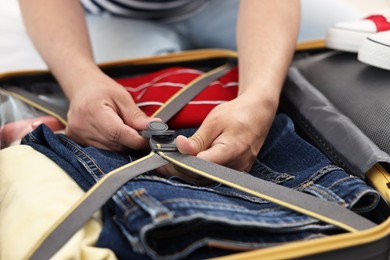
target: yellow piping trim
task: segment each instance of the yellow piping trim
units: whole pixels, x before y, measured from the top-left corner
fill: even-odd
[[[227,65],[229,64],[225,64],[223,65],[205,73],[198,77],[192,81],[179,91],[177,92],[172,96],[156,111],[155,112],[151,117],[158,117],[158,114],[167,106],[174,100],[177,98],[184,92],[198,82],[204,78],[209,76],[222,70],[229,66]]]
[[[319,40],[313,40],[305,41],[297,43],[297,44],[295,48],[296,52],[297,51],[311,50],[324,48],[326,47],[325,40],[321,39],[317,39]]]
[[[112,171],[107,174],[102,178],[75,203],[66,213],[61,216],[61,218],[56,221],[49,230],[48,229],[45,233],[34,246],[29,252],[26,259],[30,259],[34,252],[38,250],[38,249],[51,233],[60,226],[60,225],[73,211],[83,203],[85,199],[89,197],[97,188],[109,178],[116,173],[121,170],[132,166],[136,164],[149,158],[155,154],[156,153],[152,152],[151,153],[137,160],[127,164]]]
[[[284,207],[291,209],[295,211],[320,220],[330,224],[334,225],[350,232],[355,233],[360,232],[354,228],[350,226],[340,222],[310,211],[271,197],[241,186],[223,179],[216,177],[200,170],[187,165],[183,163],[172,158],[160,151],[158,153],[164,158],[177,165],[185,169],[187,169],[202,176],[224,184],[237,189],[256,196],[275,203]]]
[[[207,59],[214,58],[227,58],[225,57],[237,58],[238,56],[237,52],[231,50],[219,49],[202,49],[198,50],[190,50],[176,53],[172,53],[164,55],[147,57],[135,59],[103,63],[98,66],[103,67],[112,66],[127,65],[131,65],[157,63],[163,63],[184,61],[195,60]]]
[[[247,252],[240,253],[213,259],[233,260],[260,259],[265,260],[288,259],[297,258],[345,248],[362,245],[382,239],[390,234],[390,217],[387,220],[379,225],[368,230],[361,231],[357,233],[348,233],[310,240],[308,241],[294,242],[279,246],[264,249],[260,249]]]
[[[222,58],[226,57],[237,58],[238,56],[237,52],[232,50],[222,49],[199,49],[197,50],[189,50],[176,53],[172,53],[156,56],[145,57],[133,59],[119,60],[110,62],[100,63],[97,65],[102,68],[112,66],[145,64],[175,62],[193,60],[197,60],[213,58]],[[9,77],[25,76],[29,75],[46,74],[51,74],[50,71],[46,69],[36,70],[12,71],[8,72],[0,73],[0,79],[3,79]]]
[[[388,171],[386,171],[379,163],[377,164],[376,164],[367,172],[366,177],[369,182],[374,186],[376,190],[378,190],[387,202],[390,203],[390,186],[388,186],[390,182],[390,175]]]
[[[44,107],[22,96],[11,91],[1,89],[1,91],[2,91],[8,95],[12,96],[34,107],[48,114],[53,116],[59,120],[60,122],[66,126],[67,125],[67,121],[59,115]]]

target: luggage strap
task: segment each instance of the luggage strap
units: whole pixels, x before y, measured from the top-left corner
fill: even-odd
[[[142,133],[144,137],[149,138],[150,145],[152,150],[150,154],[110,172],[101,179],[72,207],[53,225],[30,251],[27,259],[47,259],[54,255],[88,220],[91,216],[103,206],[121,186],[137,176],[167,164],[171,163],[201,176],[269,201],[292,210],[336,226],[351,233],[373,228],[376,224],[346,208],[334,203],[320,199],[311,195],[256,178],[247,173],[238,171],[210,162],[205,161],[194,156],[181,154],[177,149],[175,143],[174,132],[161,122],[153,122]],[[231,68],[231,64],[226,64],[203,75],[189,84],[175,95],[152,116],[162,118],[166,122],[203,89],[213,81],[221,76]],[[23,100],[28,99],[30,104],[36,103],[35,108],[43,107],[48,110],[45,102],[39,99],[33,101],[19,92],[10,94]],[[53,112],[49,113],[60,119],[61,115]]]

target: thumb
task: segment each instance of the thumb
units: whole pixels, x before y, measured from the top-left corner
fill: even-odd
[[[209,133],[200,129],[195,133],[195,134],[188,138],[186,137],[181,135],[176,138],[176,145],[179,151],[180,152],[184,154],[195,155],[210,148],[211,145],[214,139],[212,135],[212,133]]]

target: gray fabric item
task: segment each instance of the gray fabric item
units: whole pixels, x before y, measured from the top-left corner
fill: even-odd
[[[23,97],[27,100],[28,100],[34,103],[29,105],[31,105],[40,110],[40,108],[36,106],[33,105],[35,104],[41,106],[49,111],[53,112],[57,118],[58,118],[62,121],[66,122],[67,116],[67,108],[64,107],[60,105],[49,102],[48,101],[38,97],[38,96],[22,89],[22,88],[15,87],[11,87],[6,89],[6,91],[8,91],[11,93],[13,93]],[[42,111],[45,112],[47,111]]]
[[[386,168],[390,164],[390,121],[388,116],[390,109],[390,73],[377,69],[368,67],[356,60],[356,55],[336,52],[327,52],[327,53],[301,59],[294,63],[289,72],[284,94],[297,110],[301,117],[299,124],[308,125],[306,131],[313,131],[308,135],[314,138],[320,148],[332,159],[353,174],[364,179],[366,172],[377,163],[382,163]]]
[[[304,130],[309,131],[308,135],[314,138],[320,149],[344,168],[347,168],[352,173],[363,179],[365,178],[365,173],[374,165],[379,162],[383,162],[390,163],[390,159],[389,155],[377,147],[349,118],[344,115],[318,90],[303,76],[297,68],[291,67],[288,76],[288,80],[284,89],[283,93],[297,110],[301,117],[299,124],[305,125]]]
[[[101,14],[121,16],[137,19],[147,19],[163,21],[176,21],[192,15],[200,10],[207,4],[207,0],[176,0],[154,1],[124,0],[81,0],[82,5],[87,12],[94,14]]]
[[[355,54],[336,52],[330,52],[323,54],[304,59],[296,62],[295,66],[307,80],[316,88],[323,93],[335,107],[354,122],[380,149],[390,154],[390,122],[389,118],[390,108],[390,72],[367,65],[358,61]]]

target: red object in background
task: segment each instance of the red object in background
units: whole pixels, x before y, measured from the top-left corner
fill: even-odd
[[[4,148],[9,146],[12,143],[22,138],[41,124],[47,125],[52,131],[56,131],[61,130],[66,128],[57,118],[47,115],[49,116],[41,116],[34,118],[26,119],[8,123],[4,125],[4,126],[0,128],[0,148]]]
[[[137,105],[149,116],[159,109],[167,100],[191,82],[203,74],[204,72],[195,69],[183,67],[172,67],[144,75],[120,79],[115,80],[124,87],[132,96]],[[169,127],[173,129],[184,128],[198,127],[211,110],[216,106],[224,102],[229,101],[237,97],[238,89],[238,70],[237,67],[227,72],[224,76],[213,82],[192,100],[168,122]]]

